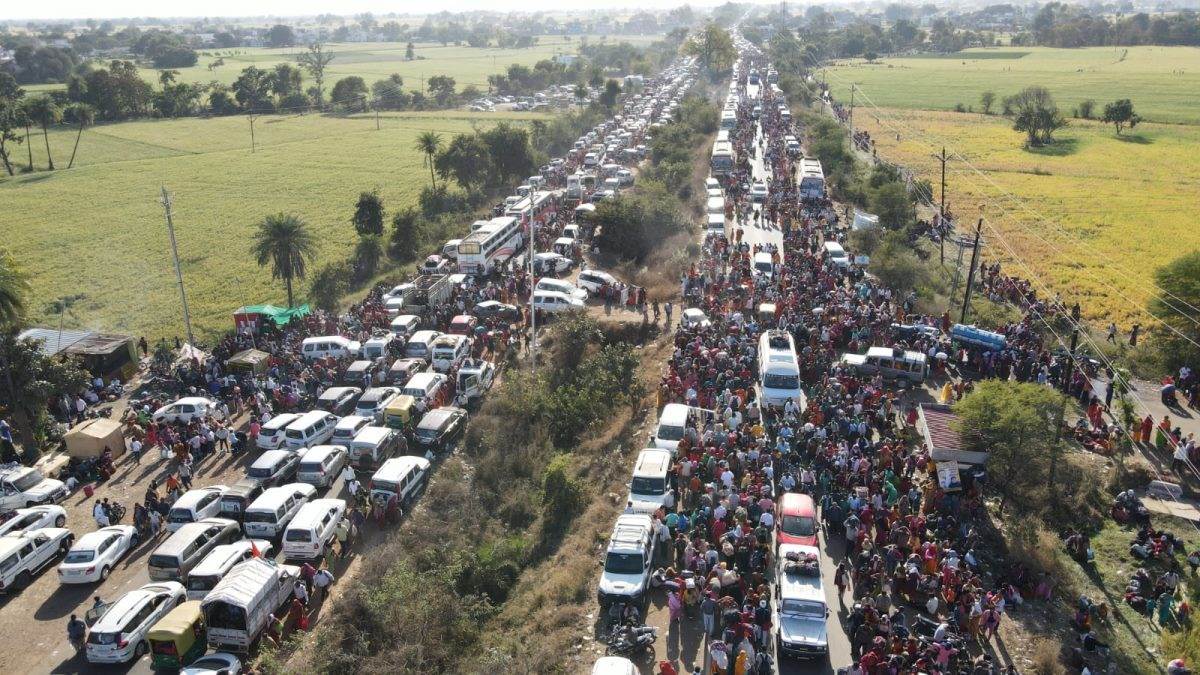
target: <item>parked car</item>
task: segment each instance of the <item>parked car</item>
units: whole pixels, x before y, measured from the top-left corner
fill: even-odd
[[[26,508],[17,509],[14,516],[0,525],[0,537],[12,533],[21,533],[36,529],[47,527],[64,527],[66,522],[66,510],[58,505],[40,505]]]
[[[686,328],[706,328],[712,325],[705,313],[700,308],[689,308],[683,311],[680,322],[681,327]]]
[[[467,411],[461,408],[448,406],[437,408],[426,413],[417,426],[415,433],[416,443],[422,448],[437,452],[447,449],[452,444],[460,437],[464,429],[467,416]]]
[[[481,319],[497,318],[499,320],[511,323],[520,319],[521,315],[520,309],[514,305],[502,303],[494,300],[487,300],[476,304],[473,310],[474,315]]]
[[[58,567],[59,580],[61,584],[82,584],[98,582],[107,579],[111,571],[119,561],[138,545],[139,541],[136,528],[131,525],[115,525],[106,527],[84,534],[70,548]]]
[[[23,507],[30,507],[42,504],[62,502],[68,495],[68,490],[62,481],[46,478],[36,468],[20,466],[12,466],[8,468],[0,468],[0,513]]]
[[[763,181],[759,180],[754,182],[750,189],[750,198],[752,203],[761,203],[766,201],[768,193],[767,184]]]
[[[72,546],[74,537],[70,531],[64,528],[41,528],[25,532],[11,534],[0,538],[0,592],[8,592],[26,587],[33,581],[34,576],[49,565],[57,556],[66,554]]]
[[[204,418],[210,415],[219,419],[223,417],[216,401],[203,397],[183,397],[172,403],[157,409],[153,415],[153,420],[157,422],[170,422],[189,423],[194,420]]]
[[[552,252],[543,252],[535,254],[533,263],[536,274],[542,274],[554,276],[568,272],[574,267],[574,261],[558,253]]]
[[[146,636],[150,629],[164,616],[187,599],[185,589],[181,582],[167,581],[148,584],[138,589],[126,593],[108,607],[89,631],[86,644],[86,658],[89,663],[124,663],[138,659],[149,651],[149,645]]]

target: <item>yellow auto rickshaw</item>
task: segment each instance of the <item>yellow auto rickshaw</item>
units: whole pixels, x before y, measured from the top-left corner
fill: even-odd
[[[409,427],[412,422],[412,418],[416,400],[412,395],[402,394],[392,401],[386,408],[384,412],[384,421],[386,426],[394,429],[403,430]]]
[[[179,605],[156,623],[147,634],[152,658],[152,667],[156,669],[182,669],[205,653],[207,649],[207,638],[204,618],[199,601],[188,601]]]

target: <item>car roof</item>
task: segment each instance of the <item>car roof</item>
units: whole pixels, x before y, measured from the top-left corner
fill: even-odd
[[[124,533],[136,529],[132,526],[128,526],[119,525],[115,526],[111,526],[83,534],[77,539],[72,547],[73,550],[88,550],[97,546],[103,541],[111,536]]]
[[[436,428],[453,416],[464,412],[463,409],[451,406],[442,406],[426,413],[418,425],[419,428]]]
[[[92,632],[113,632],[123,627],[130,615],[137,611],[149,600],[160,593],[182,591],[182,585],[177,582],[152,583],[126,593],[106,609],[104,613],[91,629]]]

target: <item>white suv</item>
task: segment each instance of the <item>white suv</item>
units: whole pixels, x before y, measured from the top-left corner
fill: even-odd
[[[601,607],[605,608],[614,603],[643,603],[646,599],[651,571],[655,537],[654,522],[648,514],[626,514],[618,517],[607,548],[603,572],[599,583],[598,598]]]
[[[46,478],[36,469],[13,464],[0,467],[0,514],[20,508],[44,504],[62,502],[69,494],[63,482]]]
[[[0,538],[0,593],[22,588],[32,582],[34,575],[46,567],[60,554],[65,554],[70,549],[74,539],[72,534],[67,528],[51,528],[38,529],[20,533],[13,533]]]
[[[168,581],[149,584],[125,594],[107,608],[90,630],[86,644],[86,658],[89,663],[123,663],[139,658],[149,650],[146,635],[155,624],[175,607],[187,600],[184,586],[178,582]]]

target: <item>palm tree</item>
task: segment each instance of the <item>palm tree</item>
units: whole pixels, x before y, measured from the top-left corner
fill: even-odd
[[[19,268],[10,253],[4,250],[0,250],[0,329],[5,329],[16,326],[25,309],[25,297],[29,290],[30,286],[27,275]]]
[[[55,170],[48,139],[48,126],[59,123],[62,119],[62,110],[53,99],[44,95],[29,100],[29,114],[42,128],[47,153],[49,170]]]
[[[587,99],[588,93],[588,89],[586,85],[582,83],[577,83],[574,89],[574,96],[577,102],[577,104],[581,109],[583,106],[583,102]]]
[[[299,216],[283,213],[266,216],[260,223],[252,244],[251,251],[260,266],[271,265],[273,279],[284,278],[289,308],[293,307],[293,278],[304,279],[307,264],[315,258],[317,245],[316,239],[305,222]]]
[[[416,139],[414,147],[425,155],[425,162],[428,166],[431,174],[431,184],[436,191],[436,183],[434,171],[434,158],[440,150],[442,145],[442,137],[433,131],[424,131]]]
[[[77,103],[70,108],[73,117],[79,125],[77,135],[69,162],[68,169],[72,168],[81,136],[84,129],[94,123],[95,115],[95,111],[93,107],[85,103]]]

